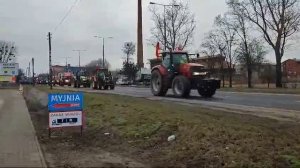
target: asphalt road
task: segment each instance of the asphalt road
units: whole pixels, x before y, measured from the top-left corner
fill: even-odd
[[[171,88],[168,92],[167,97],[154,97],[151,92],[149,88],[125,87],[116,87],[115,90],[99,91],[98,90],[95,92],[101,92],[108,93],[138,97],[143,97],[151,99],[164,100],[170,100],[178,102],[193,102],[197,101],[197,104],[207,104],[209,105],[213,103],[216,104],[239,105],[256,108],[258,107],[267,108],[271,108],[300,111],[300,95],[279,94],[257,93],[235,92],[231,92],[217,91],[214,97],[209,99],[201,97],[195,89],[191,93],[191,97],[186,99],[176,98],[174,97]],[[92,89],[86,88],[80,88],[80,90],[85,91],[89,91]]]

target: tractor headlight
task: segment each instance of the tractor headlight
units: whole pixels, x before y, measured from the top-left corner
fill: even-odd
[[[193,72],[193,76],[203,76],[208,74],[208,72]]]

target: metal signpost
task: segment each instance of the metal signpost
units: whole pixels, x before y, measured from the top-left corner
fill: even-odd
[[[49,122],[49,138],[51,135],[51,129],[57,128],[70,127],[80,127],[81,133],[82,136],[83,124],[83,93],[59,93],[57,94],[48,94],[48,100]]]

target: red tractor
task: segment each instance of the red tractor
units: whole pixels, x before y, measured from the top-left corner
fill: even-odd
[[[165,96],[169,88],[172,88],[173,92],[176,97],[189,97],[191,89],[197,89],[199,94],[204,97],[211,97],[215,94],[216,90],[220,88],[220,80],[214,79],[209,77],[209,72],[205,69],[203,65],[194,63],[190,63],[189,56],[188,52],[176,51],[172,52],[165,52],[161,53],[162,57],[151,61],[157,65],[151,65],[152,69],[151,78],[151,90],[154,96]]]

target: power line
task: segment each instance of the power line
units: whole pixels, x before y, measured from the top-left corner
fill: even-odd
[[[70,8],[65,15],[61,20],[57,26],[55,27],[54,31],[54,33],[61,24],[62,26],[62,24],[66,19],[70,13],[71,13],[73,9],[80,1],[81,0],[75,0],[71,7]]]

